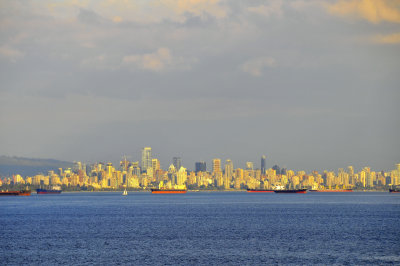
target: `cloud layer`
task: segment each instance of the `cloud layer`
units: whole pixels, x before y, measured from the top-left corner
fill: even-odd
[[[396,133],[400,130],[398,102],[399,96],[399,1],[348,1],[280,0],[250,1],[202,0],[179,1],[165,0],[136,1],[90,0],[83,1],[62,0],[58,1],[0,1],[0,124],[7,129],[0,132],[0,145],[6,155],[49,157],[67,160],[105,160],[132,152],[146,145],[153,146],[166,165],[173,153],[180,153],[190,169],[195,160],[227,156],[238,162],[250,160],[257,161],[260,154],[267,153],[272,163],[285,164],[289,167],[310,169],[314,167],[329,168],[345,167],[349,163],[389,169],[400,156]]]
[[[400,23],[400,2],[395,0],[349,0],[341,0],[329,6],[329,11],[334,14],[359,18],[367,20],[370,22],[374,23],[389,22]]]

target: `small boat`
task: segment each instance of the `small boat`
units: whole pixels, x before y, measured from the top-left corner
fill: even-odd
[[[125,189],[122,194],[123,196],[127,196],[128,194],[127,190]]]
[[[389,192],[392,193],[400,193],[400,189],[389,189]]]
[[[273,193],[274,191],[275,190],[267,189],[247,189],[247,192],[252,193]]]

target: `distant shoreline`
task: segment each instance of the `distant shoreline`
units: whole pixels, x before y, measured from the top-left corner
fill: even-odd
[[[248,192],[245,190],[189,190],[186,192],[195,193],[210,193],[215,192],[219,193],[236,192]],[[387,190],[355,190],[352,192],[344,192],[336,191],[338,192],[333,191],[327,192],[307,192],[312,194],[315,193],[346,193],[344,194],[353,193],[358,193],[363,192],[367,193],[390,192]],[[117,192],[122,194],[123,190],[105,191],[96,190],[92,191],[62,191],[62,193],[117,193]],[[149,193],[152,191],[148,190],[142,190],[138,191],[132,190],[133,191],[128,190],[128,193]],[[256,193],[259,194],[265,194],[263,193]]]

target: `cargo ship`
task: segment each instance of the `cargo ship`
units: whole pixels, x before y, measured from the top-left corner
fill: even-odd
[[[173,186],[169,185],[165,186],[163,181],[162,180],[159,184],[159,188],[151,188],[151,193],[154,194],[180,194],[187,193],[187,189],[185,185],[175,185]]]
[[[19,191],[0,191],[0,196],[30,196],[31,194],[31,190],[23,190]]]
[[[20,191],[19,196],[30,196],[31,194],[31,190],[29,189],[25,189],[27,190],[22,190]]]
[[[159,188],[152,188],[151,191],[152,194],[180,194],[187,193],[187,190],[185,189],[177,189]]]
[[[247,192],[254,193],[273,193],[274,191],[275,190],[263,189],[247,189]]]
[[[62,191],[60,186],[53,186],[52,189],[37,189],[37,194],[60,194]]]
[[[309,190],[312,192],[353,192],[353,189],[325,189],[323,190]]]
[[[307,193],[307,189],[298,189],[288,190],[284,189],[280,189],[278,190],[274,190],[275,193],[297,193],[302,194]]]

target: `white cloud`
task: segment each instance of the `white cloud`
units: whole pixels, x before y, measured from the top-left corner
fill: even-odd
[[[400,1],[396,0],[353,0],[347,1],[341,0],[333,4],[325,6],[329,12],[335,15],[358,18],[364,19],[376,24],[385,21],[389,22],[400,23]]]
[[[163,47],[158,49],[152,53],[140,54],[136,54],[124,56],[122,60],[122,65],[130,67],[137,68],[150,71],[159,72],[166,70],[175,69],[186,69],[190,68],[190,60],[185,60],[183,57],[173,57],[169,49]],[[191,60],[193,62],[195,60]]]
[[[217,0],[161,0],[160,2],[162,6],[166,7],[171,10],[177,15],[182,15],[186,13],[190,13],[202,17],[206,13],[213,16],[217,18],[226,18],[228,11],[228,6],[221,3],[225,1]]]
[[[277,0],[275,1],[270,1],[268,5],[262,5],[254,7],[248,7],[247,10],[254,13],[269,17],[274,15],[277,16],[282,16],[282,9],[283,1],[281,0]]]
[[[248,73],[253,76],[261,76],[262,74],[263,69],[270,67],[274,67],[275,65],[275,59],[274,59],[270,57],[258,57],[260,58],[255,58],[247,61],[243,64],[241,66],[242,71]]]
[[[5,45],[0,47],[0,57],[6,58],[7,59],[12,62],[16,62],[16,61],[24,56],[24,53],[14,48],[12,48],[10,47]]]
[[[111,58],[103,54],[84,59],[81,61],[80,66],[83,68],[95,69],[102,70],[115,70],[119,68],[120,67],[116,64],[112,62]]]
[[[372,37],[372,41],[376,43],[387,44],[400,44],[400,33],[393,33],[395,34],[383,35],[377,35]]]

